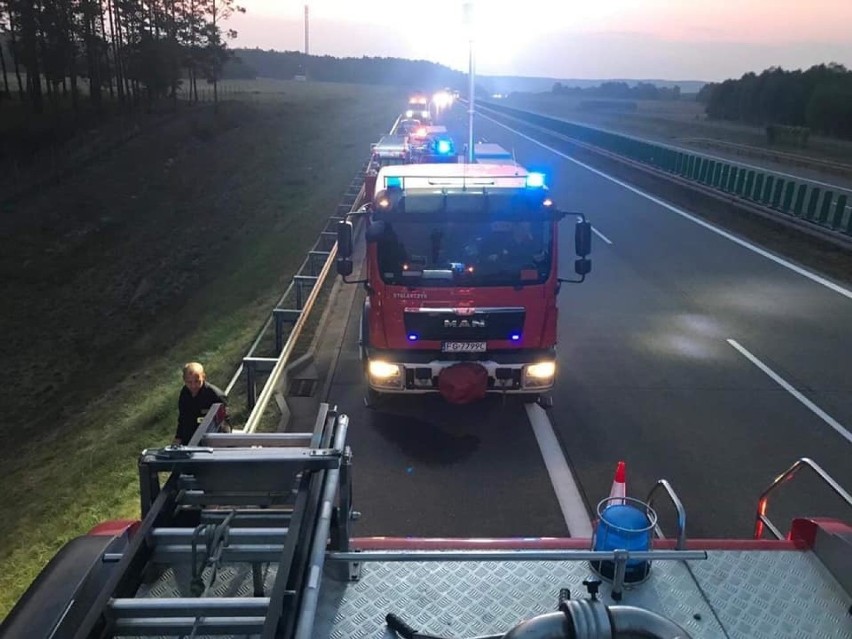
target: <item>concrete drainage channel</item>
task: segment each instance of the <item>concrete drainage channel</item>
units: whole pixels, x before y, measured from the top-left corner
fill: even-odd
[[[309,325],[312,311],[334,280],[328,278],[336,259],[336,224],[362,205],[365,163],[349,185],[333,216],[329,217],[324,228],[260,331],[225,389],[232,407],[240,403],[232,393],[239,384],[244,391],[245,409],[249,413],[244,425],[232,424],[234,432],[254,432],[260,430],[285,431],[291,420],[302,413],[302,405],[309,403],[312,408],[319,381],[310,353],[320,331],[321,320],[315,328]],[[305,329],[316,329],[306,355],[289,362],[306,337]]]

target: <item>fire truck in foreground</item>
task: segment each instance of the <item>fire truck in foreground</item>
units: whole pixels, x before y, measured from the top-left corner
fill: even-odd
[[[594,538],[353,538],[352,455],[347,444],[348,418],[323,404],[311,433],[222,434],[224,411],[213,409],[186,446],[144,450],[138,462],[142,520],[107,522],[66,544],[50,562],[0,626],[1,639],[104,639],[114,637],[217,637],[279,639],[848,639],[852,634],[852,527],[836,519],[795,519],[785,536],[768,517],[768,499],[801,469],[812,471],[851,506],[852,497],[811,460],[800,459],[768,487],[758,504],[754,539],[686,539],[686,510],[667,481],[660,480],[645,500],[602,500]],[[675,538],[662,538],[654,507],[664,495],[678,512]],[[642,519],[631,528],[623,514]],[[766,530],[776,539],[761,539]]]
[[[384,394],[440,392],[451,403],[468,403],[482,398],[489,392],[537,396],[552,388],[556,374],[557,298],[562,282],[582,282],[590,270],[591,225],[579,213],[575,231],[576,279],[564,281],[558,274],[559,221],[568,214],[558,210],[550,196],[542,174],[530,172],[512,161],[477,164],[414,164],[382,167],[377,174],[374,201],[365,208],[367,253],[364,283],[368,293],[362,313],[360,347],[369,386],[368,401],[375,402]],[[345,277],[352,274],[352,222],[339,223],[338,270]]]

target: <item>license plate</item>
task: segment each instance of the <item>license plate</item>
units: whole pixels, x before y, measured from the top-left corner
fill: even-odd
[[[479,342],[443,342],[442,347],[442,351],[447,353],[480,352],[486,352],[486,342],[483,341]]]

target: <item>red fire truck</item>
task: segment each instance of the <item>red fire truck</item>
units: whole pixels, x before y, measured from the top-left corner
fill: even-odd
[[[557,296],[562,282],[581,282],[590,271],[591,224],[579,213],[575,234],[577,279],[565,280],[558,276],[558,222],[567,215],[557,209],[550,196],[542,174],[530,172],[512,161],[501,163],[471,164],[419,164],[383,167],[378,174],[374,201],[365,208],[367,252],[365,285],[368,293],[362,313],[360,348],[368,383],[368,403],[378,401],[383,394],[440,393],[451,403],[469,403],[491,392],[539,396],[552,388],[556,374]],[[346,278],[352,274],[352,223],[344,220],[338,227],[338,272]]]

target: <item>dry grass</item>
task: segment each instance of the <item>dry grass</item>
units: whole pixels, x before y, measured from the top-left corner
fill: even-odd
[[[705,139],[751,146],[769,150],[781,150],[824,160],[852,163],[852,142],[812,136],[807,149],[782,149],[768,145],[764,127],[709,120],[705,115],[703,105],[692,100],[666,101],[636,101],[637,107],[635,112],[592,111],[582,106],[586,99],[572,96],[558,96],[550,94],[517,94],[503,103],[520,108],[526,108],[570,120],[652,139],[690,145],[696,140]]]

